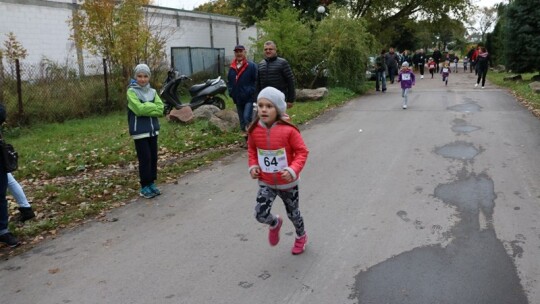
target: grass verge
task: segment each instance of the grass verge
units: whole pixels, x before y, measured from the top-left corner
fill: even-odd
[[[529,86],[530,83],[533,82],[531,79],[534,75],[538,75],[538,73],[528,73],[522,74],[522,80],[518,81],[512,81],[504,80],[504,78],[516,74],[503,73],[491,72],[486,76],[491,82],[499,86],[504,87],[509,89],[515,97],[538,117],[540,117],[540,94],[534,92]]]

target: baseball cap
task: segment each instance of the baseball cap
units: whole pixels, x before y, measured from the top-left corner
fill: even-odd
[[[235,45],[234,51],[239,50],[245,50],[245,47],[242,45],[237,45],[236,47]]]

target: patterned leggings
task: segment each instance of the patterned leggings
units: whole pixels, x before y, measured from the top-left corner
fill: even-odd
[[[275,216],[270,213],[274,200],[278,195],[284,202],[288,218],[292,221],[298,236],[304,235],[304,223],[299,208],[299,191],[298,186],[285,190],[281,190],[273,189],[261,184],[257,196],[257,201],[255,209],[255,218],[261,223],[272,225],[275,220]]]

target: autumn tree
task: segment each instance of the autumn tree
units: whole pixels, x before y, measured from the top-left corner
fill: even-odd
[[[123,1],[109,0],[85,0],[78,11],[70,21],[73,31],[78,34],[71,36],[78,45],[87,50],[92,54],[101,56],[109,61],[113,68],[121,71],[125,81],[130,78],[132,67],[141,62],[145,62],[154,67],[164,59],[164,53],[165,39],[152,32],[149,20],[149,12],[144,6],[149,4],[149,0],[127,0]]]
[[[266,17],[269,10],[274,9],[291,8],[297,11],[301,20],[310,19],[315,19],[318,17],[317,8],[321,5],[329,6],[330,4],[343,5],[347,4],[347,0],[277,0],[279,1],[271,0],[227,0],[230,9],[237,11],[237,15],[241,18],[242,22],[248,26],[254,25],[257,21]]]
[[[7,59],[8,63],[9,63],[12,74],[14,74],[15,65],[15,61],[18,60],[25,59],[28,55],[27,51],[17,39],[17,38],[13,32],[8,32],[10,33],[6,34],[7,38],[3,43],[4,47],[4,51],[2,53]]]
[[[233,7],[230,6],[227,0],[218,0],[210,2],[209,2],[202,4],[197,7],[194,8],[193,11],[200,12],[204,12],[208,13],[239,17],[239,11]]]

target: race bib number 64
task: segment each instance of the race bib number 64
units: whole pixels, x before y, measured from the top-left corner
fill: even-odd
[[[263,172],[267,173],[271,173],[278,172],[282,170],[288,166],[287,158],[285,148],[275,150],[267,150],[259,149],[257,150],[259,166]]]

